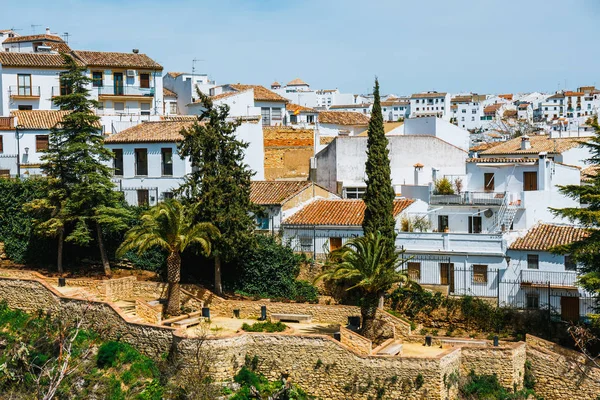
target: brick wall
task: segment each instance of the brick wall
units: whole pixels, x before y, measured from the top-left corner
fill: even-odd
[[[309,173],[310,165],[310,159],[313,155],[314,133],[312,130],[300,129],[295,129],[288,127],[263,127],[265,160],[264,159],[265,174],[265,179],[269,180],[291,178],[307,178]]]

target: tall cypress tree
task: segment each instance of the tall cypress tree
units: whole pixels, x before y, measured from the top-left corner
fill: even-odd
[[[367,186],[364,198],[366,207],[363,225],[364,234],[380,232],[385,239],[390,253],[394,253],[396,236],[395,229],[395,223],[393,215],[393,203],[395,195],[392,185],[388,145],[388,141],[385,135],[383,119],[380,101],[379,83],[376,78],[374,90],[374,102],[368,129],[366,173],[367,177]]]
[[[561,254],[570,254],[572,258],[582,266],[580,271],[582,275],[579,282],[583,287],[596,295],[600,297],[600,127],[597,116],[592,120],[592,125],[595,129],[595,136],[582,144],[589,149],[592,155],[586,161],[592,168],[593,173],[589,174],[586,181],[579,185],[572,184],[559,187],[560,192],[569,197],[588,205],[584,208],[575,208],[551,209],[555,215],[567,218],[588,229],[590,234],[585,239],[552,249],[555,252]]]
[[[99,117],[95,115],[93,108],[97,105],[94,100],[90,100],[87,86],[92,80],[85,75],[85,67],[79,66],[73,58],[65,54],[63,58],[68,70],[60,75],[61,85],[67,90],[52,101],[62,110],[67,112],[59,123],[50,130],[48,151],[42,156],[42,170],[49,178],[49,188],[47,197],[33,201],[25,206],[37,215],[36,228],[39,233],[57,238],[58,253],[57,264],[59,272],[63,272],[63,247],[64,241],[87,245],[94,240],[94,235],[98,245],[103,265],[106,275],[111,274],[109,261],[102,236],[103,227],[121,229],[127,228],[122,220],[128,214],[120,205],[121,195],[114,191],[114,185],[111,181],[112,171],[106,164],[112,157],[112,152],[104,147],[104,140],[99,123]]]
[[[198,222],[211,222],[221,233],[219,237],[214,238],[212,254],[214,258],[215,278],[215,290],[219,295],[222,291],[221,274],[221,263],[233,260],[239,249],[249,246],[252,240],[252,234],[256,225],[251,213],[260,212],[250,201],[250,182],[254,173],[244,161],[244,153],[249,144],[237,139],[235,132],[241,122],[228,120],[229,109],[227,105],[215,107],[209,97],[198,91],[198,95],[205,109],[199,118],[199,123],[195,123],[191,128],[182,130],[183,140],[179,147],[179,155],[191,158],[192,171],[175,193],[183,198],[184,202],[195,208]]]

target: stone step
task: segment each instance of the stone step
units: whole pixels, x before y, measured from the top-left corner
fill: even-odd
[[[377,354],[380,355],[397,355],[401,353],[402,351],[402,343],[397,340],[392,342],[378,351]]]
[[[185,329],[191,326],[194,326],[200,324],[204,319],[204,317],[197,316],[195,317],[188,318],[181,320],[172,323],[171,326],[178,328],[182,328]]]

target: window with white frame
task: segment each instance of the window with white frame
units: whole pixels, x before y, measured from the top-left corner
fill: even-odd
[[[300,243],[301,251],[312,251],[313,243],[313,237],[309,236],[302,236],[298,239],[300,239]]]
[[[349,187],[344,189],[345,198],[350,199],[362,199],[364,196],[366,189],[365,187]]]
[[[150,115],[151,105],[150,103],[140,103],[140,111],[141,115],[145,115],[148,116]]]
[[[271,116],[272,120],[281,120],[282,118],[282,109],[280,108],[272,108],[271,111]]]

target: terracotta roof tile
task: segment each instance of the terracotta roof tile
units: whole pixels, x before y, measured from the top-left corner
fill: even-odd
[[[509,110],[505,110],[503,114],[504,117],[507,118],[516,117],[518,113],[517,110],[513,110],[511,109]]]
[[[499,144],[491,149],[483,151],[480,155],[494,155],[517,154],[537,154],[541,152],[555,153],[562,153],[570,149],[580,146],[582,139],[578,138],[551,138],[547,135],[535,135],[529,137],[531,148],[523,150],[521,148],[521,138],[519,137]]]
[[[528,108],[530,104],[528,103],[523,103],[519,104],[518,108],[521,109],[526,109]]]
[[[295,113],[318,113],[315,109],[307,107],[292,103],[287,103],[286,106],[286,110]]]
[[[308,181],[252,181],[250,197],[252,203],[262,205],[281,205],[295,195],[312,185],[312,182]]]
[[[499,94],[498,97],[511,101],[512,101],[513,97],[513,94]]]
[[[355,112],[337,111],[324,111],[319,113],[319,123],[324,124],[349,125],[368,125],[370,120],[369,116],[362,113]]]
[[[511,250],[521,250],[548,251],[553,247],[572,243],[583,239],[588,236],[588,232],[584,229],[573,226],[544,224],[539,224],[528,231],[524,237],[519,238],[512,243],[509,248]]]
[[[500,143],[494,142],[490,142],[488,143],[481,143],[477,145],[471,147],[469,150],[475,152],[479,152],[487,150],[498,145]]]
[[[287,225],[315,225],[338,226],[359,226],[363,224],[364,214],[366,208],[363,200],[356,200],[343,199],[339,200],[317,200],[307,205],[287,219],[283,223]],[[416,201],[412,199],[400,199],[394,201],[393,215],[395,217]]]
[[[484,108],[484,113],[493,114],[494,114],[504,105],[500,103],[495,104],[489,105]]]
[[[412,94],[411,98],[436,98],[445,97],[447,93],[445,92],[429,92],[425,93],[420,93]]]
[[[50,130],[62,121],[65,115],[69,114],[70,111],[54,110],[15,110],[11,111],[11,115],[18,118],[18,124],[22,129],[41,130]],[[102,124],[98,121],[96,126],[100,129]]]
[[[287,86],[301,86],[305,85],[308,86],[308,84],[299,78],[297,78],[287,83]]]
[[[32,67],[47,68],[64,69],[65,67],[63,56],[59,54],[33,53],[0,52],[0,64],[4,67]],[[83,64],[77,59],[75,59],[76,64],[82,66]]]
[[[597,176],[600,171],[600,166],[596,165],[591,165],[581,170],[581,181],[584,182],[589,182],[594,178]]]
[[[186,74],[183,72],[169,72],[166,74],[175,79],[176,78],[180,76]]]
[[[465,161],[468,163],[537,163],[538,160],[535,158],[509,158],[493,157],[488,158],[470,158]]]
[[[381,106],[400,106],[409,105],[409,101],[404,99],[395,99],[393,100],[381,101]]]
[[[557,93],[547,98],[548,99],[561,99],[565,97],[563,93]]]
[[[72,53],[84,62],[87,66],[106,67],[137,68],[142,69],[161,70],[164,68],[145,54],[126,53],[116,52],[84,51],[77,50]]]
[[[64,42],[62,38],[56,35],[46,34],[38,34],[36,35],[17,36],[8,38],[2,43],[12,43],[27,42],[43,40],[44,41],[51,41]]]
[[[182,140],[181,130],[185,128],[190,128],[197,120],[185,119],[187,120],[169,121],[161,121],[145,122],[124,130],[116,134],[111,135],[105,139],[105,143],[109,144],[128,143],[146,143],[169,142],[178,142]]]
[[[216,101],[214,100],[219,100],[234,96],[244,92],[245,91],[227,91],[229,92],[224,92],[217,95],[211,96],[211,100]],[[197,100],[196,103],[200,103],[202,102],[201,100]]]
[[[465,95],[461,96],[457,96],[451,99],[451,103],[470,103],[472,100],[472,96],[470,95]]]
[[[584,94],[583,92],[579,92],[567,91],[563,94],[566,96],[579,97],[584,96]]]
[[[173,97],[177,98],[177,94],[174,92],[168,89],[163,87],[163,96],[166,97]]]
[[[287,99],[264,87],[265,86],[255,85],[232,84],[228,85],[235,90],[239,91],[243,91],[251,89],[255,90],[254,91],[254,101],[283,102],[287,103],[289,99]]]
[[[362,103],[358,104],[338,105],[333,105],[329,107],[330,110],[343,109],[363,108],[369,108],[373,105],[369,103]]]

